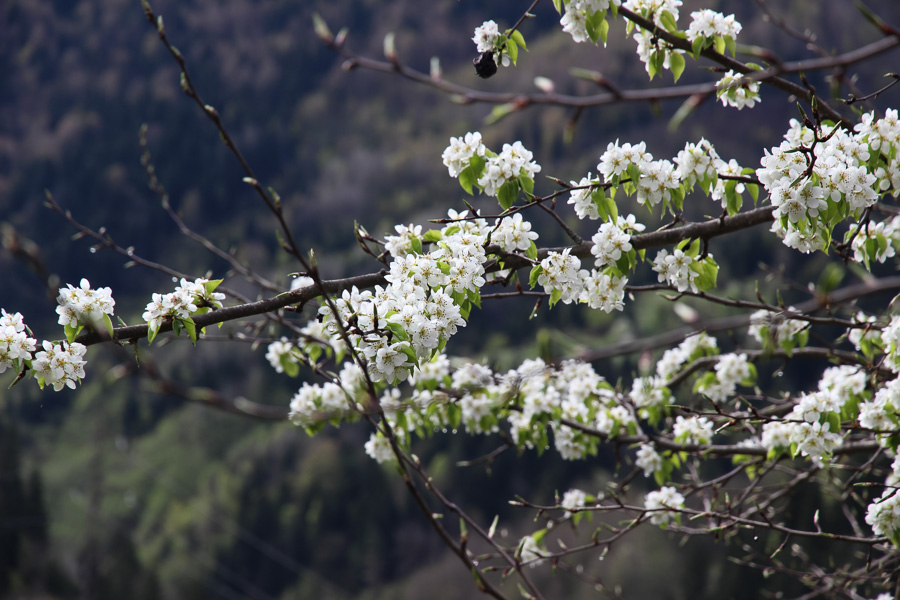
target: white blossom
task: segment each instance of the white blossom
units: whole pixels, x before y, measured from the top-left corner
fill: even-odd
[[[736,21],[733,14],[725,16],[721,13],[708,9],[704,9],[700,11],[695,11],[691,13],[691,23],[686,32],[687,40],[692,42],[700,38],[729,37],[734,40],[739,34],[742,28],[741,24]]]
[[[658,470],[662,467],[662,458],[651,444],[641,444],[637,452],[636,466],[644,471],[645,477],[648,477]]]
[[[673,487],[669,486],[665,486],[658,490],[652,491],[646,494],[644,501],[645,508],[649,511],[655,511],[650,513],[650,520],[652,524],[661,525],[666,525],[672,521],[677,514],[676,511],[684,508],[684,497]]]
[[[578,489],[569,489],[564,495],[560,504],[565,510],[564,516],[567,517],[571,516],[574,510],[585,506],[587,494],[583,491]]]
[[[265,357],[269,362],[273,369],[278,373],[284,373],[283,359],[292,362],[298,362],[296,358],[291,354],[295,346],[285,337],[282,338],[269,344]]]
[[[396,459],[388,439],[380,434],[372,433],[364,447],[366,454],[378,462],[382,463],[395,461]]]
[[[481,53],[492,51],[496,49],[496,45],[501,35],[497,24],[492,20],[488,20],[475,29],[472,41],[476,44],[478,52]]]
[[[731,106],[739,109],[748,108],[752,108],[756,103],[761,101],[759,93],[760,82],[751,79],[732,70],[728,70],[716,84],[717,94],[718,99],[722,101],[723,106]]]
[[[444,165],[448,167],[450,176],[456,178],[468,165],[473,156],[484,156],[486,149],[482,141],[482,137],[480,132],[470,132],[459,138],[451,137],[450,144],[442,153],[442,160]]]
[[[35,378],[44,385],[52,385],[55,391],[59,391],[64,387],[75,389],[77,384],[85,376],[84,367],[86,361],[82,358],[86,351],[86,346],[76,342],[72,343],[64,342],[56,344],[49,341],[43,341],[42,350],[35,353],[32,365]]]
[[[106,315],[113,315],[115,302],[112,296],[110,287],[91,289],[88,279],[82,279],[78,288],[67,283],[67,288],[60,288],[57,300],[59,304],[56,311],[59,315],[59,324],[74,327],[81,325],[95,325]]]

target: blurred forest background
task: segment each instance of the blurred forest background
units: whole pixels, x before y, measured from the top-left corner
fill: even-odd
[[[362,452],[369,432],[363,425],[329,429],[313,439],[286,423],[262,423],[190,403],[131,373],[132,353],[96,347],[89,350],[88,377],[78,392],[41,393],[31,381],[0,393],[0,598],[180,599],[469,598],[476,593],[470,577],[443,548],[392,471],[378,466]],[[551,77],[560,92],[588,94],[596,88],[569,75],[570,66],[600,71],[622,88],[647,88],[647,77],[621,21],[613,23],[608,49],[570,43],[549,1],[522,28],[531,51],[489,81],[474,76],[472,30],[487,18],[509,28],[529,2],[418,0],[154,0],[172,42],[184,53],[198,90],[217,110],[262,183],[280,191],[300,246],[315,249],[326,279],[375,270],[353,241],[354,219],[378,237],[397,223],[424,223],[462,205],[463,193],[439,160],[449,137],[480,129],[491,148],[520,139],[543,167],[542,175],[578,180],[593,168],[609,141],[645,141],[655,157],[671,157],[689,141],[710,138],[722,156],[756,168],[763,148],[777,144],[796,108],[788,98],[764,89],[762,105],[742,113],[706,102],[673,133],[665,127],[680,103],[610,106],[581,113],[570,144],[562,134],[573,113],[559,108],[530,108],[486,127],[490,105],[458,105],[436,92],[386,74],[340,70],[341,61],[312,34],[312,13],[319,12],[335,30],[347,25],[351,49],[380,59],[384,34],[395,31],[400,60],[427,72],[431,56],[439,56],[447,79],[479,89],[532,92],[534,76]],[[194,275],[223,275],[228,266],[183,236],[162,209],[139,162],[138,130],[144,123],[159,178],[188,224],[286,288],[295,266],[278,250],[273,223],[211,125],[179,88],[177,67],[145,20],[138,0],[5,0],[0,9],[0,306],[23,315],[38,337],[62,337],[54,316],[56,287],[87,277],[94,287],[112,286],[119,317],[136,324],[152,292],[172,289],[170,277],[150,269],[126,267],[123,257],[72,238],[73,229],[43,205],[45,188],[80,220],[145,257]],[[497,439],[439,435],[415,448],[439,484],[486,523],[497,514],[510,545],[534,525],[506,502],[517,493],[543,503],[574,486],[595,492],[616,470],[614,451],[587,463],[566,463],[554,455],[502,453],[489,468],[453,466],[497,448]],[[447,352],[486,360],[496,369],[510,368],[529,355],[563,359],[586,349],[683,325],[666,301],[643,296],[614,317],[560,308],[526,325],[530,302],[487,303]],[[676,552],[678,540],[652,530],[625,540],[595,572],[627,598],[755,598],[761,575],[729,564],[711,542],[692,541]],[[140,354],[171,381],[214,388],[225,395],[285,406],[300,383],[270,370],[262,346],[207,343],[195,351],[182,339]],[[724,293],[740,293],[782,267],[803,282],[821,269],[822,261],[790,252],[760,228],[714,246]],[[794,27],[815,31],[824,48],[844,51],[881,37],[848,0],[773,3],[772,8]],[[802,43],[762,20],[755,2],[712,2],[744,24],[740,42],[772,48],[787,60],[811,56]],[[862,91],[876,90],[899,61],[895,51],[855,71]],[[632,375],[639,357],[629,356],[595,365],[611,381]],[[592,589],[562,578],[552,588],[562,597],[593,596]],[[888,22],[900,26],[900,6],[891,0],[870,3]],[[558,228],[538,220],[544,245],[564,242]],[[685,203],[691,218],[719,214],[718,206]],[[689,63],[684,82],[711,81],[715,76]],[[784,386],[801,386],[816,375],[786,376]],[[798,497],[790,510],[807,511],[809,498]],[[228,284],[252,296],[256,291],[235,280]],[[552,191],[552,182],[539,179],[537,193]],[[728,314],[706,306],[701,318]],[[897,106],[894,90],[878,103]],[[681,23],[697,4],[685,1]],[[667,73],[650,86],[672,85]]]

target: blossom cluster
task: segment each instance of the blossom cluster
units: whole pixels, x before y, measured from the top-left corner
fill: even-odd
[[[507,209],[512,205],[521,189],[530,194],[533,189],[535,175],[541,171],[541,166],[533,160],[533,154],[518,141],[511,144],[505,143],[498,155],[483,145],[481,133],[470,132],[459,138],[451,137],[450,144],[442,153],[442,159],[451,177],[459,178],[460,183],[468,193],[472,193],[472,188],[476,186],[487,195],[497,197],[503,209]]]
[[[751,324],[748,331],[750,335],[766,349],[771,350],[779,348],[789,352],[795,348],[805,346],[808,338],[808,324],[802,320],[786,318],[782,313],[776,313],[766,310],[758,310],[751,315]],[[786,311],[793,312],[797,310],[790,306]]]
[[[736,72],[732,70],[728,70],[716,84],[717,98],[722,101],[723,106],[731,106],[739,109],[748,108],[753,108],[755,104],[761,101],[759,91],[760,83]]]
[[[305,382],[291,400],[289,418],[297,426],[312,426],[321,421],[332,419],[340,411],[349,407],[343,390],[339,384],[328,382],[322,385],[311,385]]]
[[[422,226],[411,224],[408,226],[398,224],[394,227],[398,235],[385,235],[385,250],[394,257],[401,257],[414,252],[421,252],[422,244]]]
[[[714,355],[718,353],[717,339],[703,332],[688,337],[680,343],[677,347],[666,350],[657,364],[656,368],[658,377],[663,381],[667,381],[677,374],[685,363],[689,363],[702,357]]]
[[[31,360],[36,344],[36,340],[30,336],[26,329],[23,317],[20,313],[9,314],[4,309],[0,315],[0,374],[10,368],[19,371],[25,361]]]
[[[652,76],[663,69],[671,69],[674,60],[678,60],[683,65],[682,50],[675,48],[658,36],[655,32],[639,29],[633,37],[637,44],[637,53],[648,73]],[[653,21],[657,27],[668,29],[679,19],[679,8],[682,4],[681,0],[627,0],[623,6]]]
[[[429,360],[446,341],[465,325],[465,319],[472,301],[477,301],[479,289],[485,284],[484,274],[485,246],[490,228],[483,219],[468,218],[468,214],[450,210],[451,223],[438,232],[432,232],[433,248],[429,251],[399,253],[390,264],[386,287],[377,286],[374,291],[351,288],[334,300],[338,315],[333,314],[330,306],[324,304],[319,311],[325,326],[321,333],[333,338],[338,336],[342,328],[348,335],[353,349],[366,359],[370,376],[375,381],[404,381],[418,362]],[[513,229],[518,228],[519,236],[532,242],[523,223],[512,220]],[[514,230],[510,237],[518,239]]]
[[[790,247],[806,252],[823,249],[830,240],[834,226],[848,217],[858,219],[864,210],[875,203],[880,194],[889,192],[897,194],[893,175],[899,168],[896,157],[900,142],[900,128],[895,110],[888,110],[882,120],[870,113],[850,132],[836,126],[825,125],[815,132],[794,119],[781,145],[765,152],[757,176],[768,192],[771,204],[776,207],[772,230]],[[880,260],[889,254],[886,246],[895,244],[893,233],[889,236],[874,226],[870,235],[866,225],[852,226],[865,239],[853,248],[858,260]]]
[[[551,305],[560,300],[566,305],[578,299],[583,289],[583,280],[587,275],[587,271],[580,269],[581,263],[579,258],[570,254],[571,249],[567,248],[560,252],[549,252],[546,258],[541,261],[540,266],[541,270],[537,278],[538,284],[544,287],[547,292],[551,294]]]
[[[532,271],[532,282],[541,285],[550,296],[551,307],[558,301],[568,304],[576,301],[587,304],[591,308],[610,312],[623,309],[624,297],[627,278],[620,275],[620,271],[614,266],[603,270],[593,269],[589,271],[581,268],[581,260],[571,254],[568,248],[560,252],[551,251]]]
[[[790,414],[783,420],[766,423],[762,429],[761,444],[773,454],[789,449],[795,454],[805,456],[818,465],[824,465],[830,460],[834,450],[840,443],[843,437],[841,429],[841,415],[846,413],[847,408],[859,405],[859,421],[863,427],[875,424],[879,417],[868,408],[874,404],[865,401],[867,384],[865,372],[858,367],[845,365],[827,369],[820,380],[817,391],[800,395]]]
[[[596,257],[594,266],[601,268],[613,265],[622,258],[623,254],[631,251],[632,247],[630,241],[631,237],[630,230],[644,230],[644,225],[635,223],[634,215],[629,215],[628,219],[619,217],[616,222],[607,222],[602,224],[597,232],[592,238],[593,245],[590,252]]]
[[[719,37],[736,39],[742,29],[741,24],[736,21],[733,14],[726,16],[710,9],[691,12],[691,23],[686,32],[687,40],[693,43],[697,40],[705,40]]]
[[[211,281],[205,278],[198,278],[192,282],[183,278],[173,292],[166,294],[154,293],[142,316],[150,331],[149,340],[153,339],[163,323],[167,321],[184,321],[191,318],[193,314],[201,314],[209,310],[222,307],[222,302],[225,298],[224,294],[214,291],[222,280]]]
[[[575,211],[578,218],[582,220],[587,219],[596,220],[601,218],[597,206],[594,202],[593,198],[594,187],[600,184],[599,180],[595,179],[589,174],[579,181],[570,181],[571,188],[570,195],[567,204],[573,205]]]
[[[565,7],[560,23],[563,27],[563,31],[569,34],[576,43],[591,41],[595,42],[602,38],[605,44],[605,30],[608,26],[604,20],[606,11],[621,4],[621,0],[566,0]]]
[[[35,353],[31,366],[41,388],[51,384],[56,392],[65,387],[75,389],[77,384],[85,376],[84,367],[86,363],[83,357],[86,351],[86,346],[76,342],[70,343],[64,341],[56,344],[46,340],[42,342],[42,350]]]
[[[637,202],[650,208],[654,207],[662,201],[669,202],[673,199],[673,192],[681,189],[681,180],[674,164],[667,160],[654,160],[652,154],[646,151],[645,141],[633,145],[627,142],[620,147],[618,140],[608,144],[606,151],[601,156],[596,169],[604,176],[604,181],[616,185],[623,176],[630,177],[629,183],[636,191]]]
[[[563,516],[568,517],[572,515],[572,511],[585,506],[587,499],[587,494],[583,491],[579,489],[569,489],[563,496],[560,505],[566,511]]]
[[[501,38],[501,34],[498,25],[492,20],[487,20],[480,26],[476,28],[472,40],[476,44],[478,53],[491,52],[495,50],[498,42]]]
[[[0,312],[0,374],[10,368],[21,373],[29,368],[42,390],[46,386],[52,386],[56,392],[66,387],[74,389],[85,375],[84,369],[86,348],[83,344],[75,342],[55,342],[43,340],[38,351],[37,341],[33,338],[20,313],[7,313],[5,309]],[[89,289],[89,285],[83,280],[82,285],[84,289]]]
[[[687,418],[679,415],[676,418],[673,428],[673,434],[676,441],[688,444],[709,444],[713,436],[713,423],[705,417],[692,416]]]
[[[491,234],[491,241],[496,244],[503,250],[507,252],[526,251],[533,247],[535,242],[538,238],[540,234],[532,230],[532,224],[528,221],[524,220],[521,213],[516,213],[511,216],[501,218],[497,220],[496,227]]]
[[[624,7],[647,18],[652,19],[657,26],[664,27],[663,17],[663,13],[669,13],[676,22],[679,17],[679,7],[682,6],[682,0],[627,0],[621,5]]]
[[[651,511],[650,516],[651,523],[664,526],[670,523],[674,520],[678,520],[679,515],[677,511],[684,509],[684,496],[673,487],[669,486],[665,486],[656,490],[647,493],[644,500],[644,505],[647,511]]]
[[[755,383],[756,375],[755,367],[750,363],[746,354],[729,353],[720,356],[717,362],[713,372],[707,374],[698,381],[695,387],[696,391],[701,392],[715,402],[723,402],[734,393],[738,385],[751,386]]]
[[[485,194],[489,196],[498,196],[500,190],[505,184],[516,181],[520,176],[533,181],[535,174],[541,171],[541,166],[533,161],[533,153],[525,148],[519,140],[511,144],[504,144],[500,153],[495,156],[488,156],[484,172],[477,181],[477,185],[482,188]]]
[[[469,132],[459,138],[451,136],[450,145],[442,152],[442,162],[448,169],[451,177],[458,177],[464,169],[468,167],[472,159],[477,156],[482,158],[485,154],[486,148],[482,141],[482,136],[480,132]]]
[[[541,548],[534,536],[529,535],[522,538],[519,545],[518,552],[519,557],[522,562],[533,568],[543,563],[547,552]]]
[[[867,511],[865,519],[867,524],[871,526],[875,535],[886,536],[897,544],[900,533],[900,494],[895,486],[885,490],[880,497],[869,505]]]
[[[270,343],[267,348],[265,358],[277,373],[283,373],[286,369],[291,369],[290,364],[298,364],[298,361],[293,352],[295,347],[285,336],[280,339]]]
[[[659,419],[653,415],[658,415],[661,409],[670,402],[671,392],[663,378],[655,376],[635,378],[628,398],[638,410],[638,414],[643,418],[647,418],[652,422]]]
[[[872,260],[883,264],[887,259],[895,256],[897,247],[900,243],[900,217],[896,216],[888,220],[879,222],[865,221],[853,226],[845,235],[845,240],[850,242],[855,260],[868,265]]]
[[[91,289],[88,279],[82,279],[78,288],[68,283],[66,288],[60,288],[57,300],[59,304],[56,311],[59,315],[59,324],[64,326],[68,329],[76,329],[83,326],[97,326],[105,316],[111,316],[114,311],[115,302],[110,287]]]
[[[653,262],[653,270],[658,273],[658,281],[673,286],[679,291],[691,290],[697,293],[698,289],[695,280],[698,274],[691,266],[695,260],[681,249],[676,249],[671,253],[662,248],[657,254]]]

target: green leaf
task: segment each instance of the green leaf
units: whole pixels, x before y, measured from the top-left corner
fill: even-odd
[[[510,58],[510,59],[515,67],[517,62],[518,52],[518,47],[515,41],[511,38],[506,41],[505,46],[506,51]]]
[[[405,345],[400,351],[408,357],[409,361],[412,365],[417,365],[418,359],[413,348],[409,345]]]
[[[279,357],[279,362],[283,369],[286,374],[291,377],[295,377],[299,375],[299,364],[293,360],[289,354],[284,354]]]
[[[587,17],[585,24],[586,30],[589,38],[595,45],[599,40],[606,44],[607,37],[609,26],[605,18],[607,11],[599,11]]]
[[[684,253],[692,258],[696,258],[699,254],[700,250],[700,238],[689,238],[684,240],[677,245],[677,249],[681,249]]]
[[[828,263],[820,274],[817,286],[817,292],[824,295],[829,293],[837,288],[845,276],[846,272],[842,265],[838,263]]]
[[[610,196],[604,196],[604,202],[605,212],[608,214],[610,222],[615,223],[617,222],[618,214],[617,205],[614,199]]]
[[[538,254],[538,250],[537,246],[532,239],[530,246],[526,251],[526,256],[532,260],[537,260]]]
[[[610,221],[609,215],[607,211],[606,202],[605,203],[606,198],[603,188],[592,191],[591,196],[591,200],[598,212],[600,219],[605,222]]]
[[[519,108],[515,103],[506,103],[504,104],[498,105],[493,108],[490,113],[485,119],[485,124],[490,125],[495,124]]]
[[[194,346],[197,344],[198,338],[197,333],[196,326],[192,318],[185,318],[181,320]]]
[[[215,290],[223,281],[223,279],[216,280],[212,280],[208,281],[203,285],[207,293],[210,294],[215,291]]]
[[[158,333],[158,328],[148,327],[148,345],[152,344],[153,340],[154,340]]]
[[[114,339],[114,327],[109,314],[104,314],[103,320],[107,333],[110,339]]]
[[[838,433],[841,431],[840,424],[840,415],[836,412],[829,412],[826,417],[826,421],[829,425],[830,433]]]
[[[605,46],[607,42],[608,33],[609,29],[609,25],[608,21],[604,18],[600,25],[600,36],[601,40]],[[613,6],[614,11],[616,6]]]
[[[534,180],[530,177],[524,175],[520,175],[517,179],[517,181],[523,191],[530,195],[533,195],[534,185]]]
[[[714,372],[705,372],[702,376],[698,378],[693,387],[693,392],[696,393],[715,385],[719,382]]]
[[[427,230],[423,236],[424,241],[434,243],[439,242],[442,238],[442,234],[440,230]]]
[[[726,47],[733,57],[736,56],[736,42],[734,38],[729,36],[724,38]]]
[[[677,211],[682,211],[684,199],[686,194],[684,185],[679,185],[679,186],[671,190],[671,200],[673,204]]]
[[[477,308],[481,308],[481,297],[480,293],[476,290],[467,289],[466,292],[468,301],[473,305],[477,307]]]
[[[523,49],[527,51],[527,47],[525,42],[524,37],[520,31],[516,30],[511,34],[511,38]]]
[[[505,182],[498,191],[497,197],[501,207],[505,210],[509,209],[516,200],[518,195],[519,187],[518,182],[514,180]]]
[[[706,259],[700,262],[696,262],[691,265],[692,269],[697,273],[697,277],[693,280],[700,292],[716,288],[717,275],[719,267],[711,257],[707,257]]]
[[[733,180],[725,181],[726,212],[730,215],[735,215],[740,211],[742,204],[742,196],[736,192],[737,181]]]
[[[561,289],[556,288],[551,291],[550,300],[549,304],[551,308],[561,299],[562,293]]]
[[[685,59],[683,55],[678,53],[673,53],[670,57],[670,68],[672,72],[674,77],[674,81],[677,82],[683,72],[685,68]]]
[[[639,183],[641,174],[640,169],[637,165],[633,164],[629,164],[627,168],[626,167],[626,172],[633,185],[637,185]]]
[[[530,274],[529,281],[529,286],[532,290],[537,286],[538,278],[543,271],[543,269],[539,264],[532,267]]]
[[[652,81],[655,76],[660,72],[661,62],[659,59],[659,57],[662,53],[658,51],[654,51],[651,55],[649,60],[647,64],[647,69],[650,80]]]
[[[461,186],[469,195],[473,195],[473,186],[476,184],[478,177],[474,175],[471,166],[469,166],[462,170],[458,176],[458,180]]]
[[[704,37],[699,37],[692,42],[692,54],[695,60],[698,59],[700,54],[707,44],[707,39]]]
[[[76,323],[76,326],[72,326],[71,323],[64,326],[65,335],[69,343],[73,342],[79,331],[81,331],[82,327],[81,325]]]
[[[715,48],[716,52],[720,54],[724,54],[726,47],[725,40],[721,36],[717,36],[714,41]]]
[[[659,15],[661,23],[665,29],[671,32],[678,31],[677,23],[674,17],[670,11],[664,9]]]
[[[752,198],[755,206],[757,204],[759,195],[759,186],[756,184],[746,184],[746,188],[749,192]]]
[[[386,324],[387,329],[391,331],[396,338],[401,341],[406,341],[410,338],[407,333],[403,327],[398,323],[390,323],[390,322]]]

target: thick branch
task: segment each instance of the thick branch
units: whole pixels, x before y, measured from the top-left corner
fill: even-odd
[[[264,314],[295,304],[302,304],[322,295],[319,286],[308,286],[267,299],[231,307],[222,308],[193,318],[198,328]],[[327,294],[335,294],[352,287],[367,288],[386,283],[384,270],[376,273],[343,279],[323,281],[321,287]],[[147,336],[149,327],[145,324],[115,328],[113,338],[116,342],[134,342]],[[76,341],[85,345],[91,345],[110,340],[105,333],[91,332],[80,335]],[[160,328],[160,333],[172,330],[172,322],[165,322]]]

